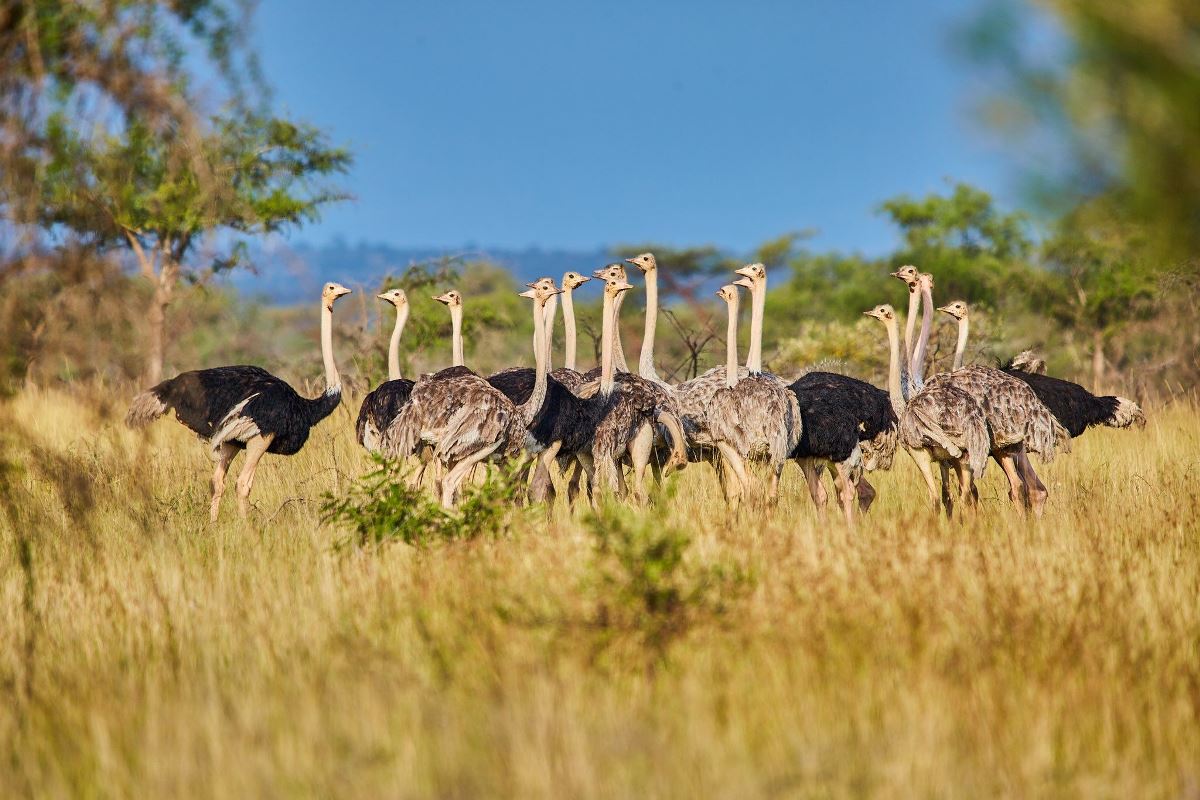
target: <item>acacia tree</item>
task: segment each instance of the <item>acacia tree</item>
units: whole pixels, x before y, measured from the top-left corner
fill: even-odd
[[[243,236],[271,233],[315,218],[322,205],[341,196],[315,180],[345,169],[350,160],[346,150],[330,146],[318,129],[275,118],[243,113],[213,120],[199,136],[196,149],[176,147],[176,141],[135,120],[118,134],[87,142],[60,118],[52,119],[47,131],[51,157],[42,173],[41,224],[66,227],[100,248],[128,248],[140,273],[153,288],[147,315],[149,341],[146,356],[146,379],[153,384],[161,379],[166,341],[166,313],[180,280],[234,267],[243,262],[246,250]],[[205,238],[224,245],[222,256],[203,266],[188,258]]]

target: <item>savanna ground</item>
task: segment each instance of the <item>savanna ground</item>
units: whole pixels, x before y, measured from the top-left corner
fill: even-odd
[[[650,511],[571,515],[564,508],[513,510],[495,535],[419,546],[339,547],[349,532],[322,522],[322,494],[341,494],[372,465],[353,443],[351,402],[319,427],[300,456],[262,461],[250,522],[239,521],[231,489],[220,524],[207,524],[208,460],[201,444],[174,422],[159,422],[143,436],[122,427],[125,392],[92,388],[66,392],[27,389],[0,405],[3,532],[0,536],[0,796],[181,797],[195,796],[532,797],[978,796],[1195,797],[1200,790],[1200,416],[1191,402],[1153,409],[1145,431],[1094,430],[1042,473],[1053,494],[1044,519],[1027,522],[1008,507],[1001,473],[991,465],[982,485],[982,513],[964,524],[930,516],[913,463],[901,454],[892,473],[876,475],[879,503],[855,531],[815,513],[792,466],[779,509],[728,523],[710,469],[695,465],[669,481],[669,495]]]

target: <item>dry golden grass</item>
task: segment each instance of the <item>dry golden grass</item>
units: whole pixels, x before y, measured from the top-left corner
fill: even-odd
[[[366,469],[345,410],[323,423],[298,457],[263,459],[249,524],[237,519],[231,491],[220,524],[206,523],[208,463],[202,446],[174,422],[160,422],[145,436],[121,427],[124,396],[26,391],[0,406],[0,490],[0,796],[521,796],[1051,796],[1176,797],[1200,792],[1200,415],[1186,405],[1157,411],[1145,432],[1092,431],[1043,473],[1053,495],[1044,520],[1027,522],[1008,508],[1002,477],[993,465],[983,483],[983,513],[965,525],[935,519],[922,509],[917,473],[906,457],[877,481],[881,500],[856,532],[815,513],[791,467],[780,508],[727,525],[708,467],[691,467],[675,479],[675,495],[653,513],[654,527],[690,533],[683,583],[723,574],[663,623],[620,594],[586,524],[564,512],[517,511],[510,536],[427,547],[334,551],[344,533],[321,525],[320,499]],[[667,630],[657,646],[646,633]]]

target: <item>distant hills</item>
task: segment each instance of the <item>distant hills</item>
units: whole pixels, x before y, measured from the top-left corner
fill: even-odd
[[[240,292],[281,306],[302,303],[317,295],[322,284],[330,279],[352,287],[374,287],[387,274],[401,274],[412,264],[439,260],[446,256],[459,256],[466,260],[486,260],[507,267],[520,282],[529,281],[544,275],[560,276],[566,270],[592,271],[611,260],[611,253],[601,248],[590,251],[530,248],[520,250],[469,246],[461,248],[413,248],[374,243],[349,243],[342,239],[320,246],[305,244],[268,246],[251,254],[256,271],[236,270],[226,280]]]

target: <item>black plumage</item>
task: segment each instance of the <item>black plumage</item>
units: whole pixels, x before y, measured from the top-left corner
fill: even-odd
[[[127,417],[128,424],[139,428],[173,408],[180,422],[216,448],[225,443],[241,449],[253,435],[273,435],[267,453],[291,455],[299,451],[307,440],[311,428],[333,412],[341,401],[341,387],[336,387],[313,399],[301,397],[289,384],[257,366],[239,365],[184,372],[153,387],[136,398]]]
[[[563,458],[589,449],[600,412],[600,405],[592,400],[578,397],[554,377],[547,376],[547,398],[527,431],[542,449],[557,441],[562,442],[558,457]],[[494,374],[486,380],[517,405],[525,403],[532,393],[536,375],[532,368],[510,368]]]
[[[360,445],[373,449],[372,442],[377,446],[378,438],[408,401],[414,384],[412,380],[400,378],[384,382],[364,397],[360,409],[356,423],[356,436]]]
[[[1001,371],[1026,383],[1038,398],[1069,433],[1072,438],[1080,436],[1086,429],[1094,425],[1104,425],[1112,427],[1127,427],[1132,424],[1144,424],[1145,420],[1140,408],[1133,402],[1117,396],[1096,396],[1077,383],[1016,368],[1011,361],[1001,367]]]
[[[801,409],[802,430],[799,442],[791,454],[791,458],[823,458],[837,463],[849,459],[858,442],[871,440],[886,430],[895,428],[897,421],[887,392],[863,381],[835,373],[817,371],[808,373],[787,386],[796,396]]]

